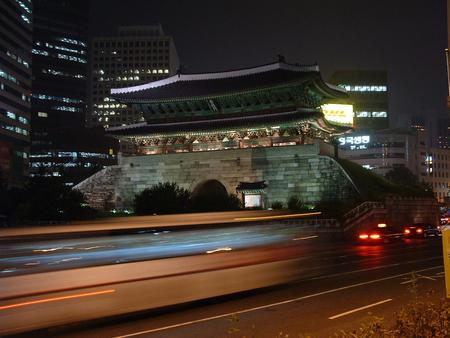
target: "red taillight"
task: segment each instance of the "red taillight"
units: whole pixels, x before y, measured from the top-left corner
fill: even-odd
[[[416,233],[422,233],[423,231],[423,229],[419,228],[417,230],[416,228]]]
[[[409,229],[405,229],[404,232],[406,234],[410,234],[410,230]]]
[[[371,234],[370,237],[372,239],[380,239],[381,235],[380,237],[380,234]]]
[[[368,234],[360,234],[359,237],[361,239],[368,239],[369,238]]]

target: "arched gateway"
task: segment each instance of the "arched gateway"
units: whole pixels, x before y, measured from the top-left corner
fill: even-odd
[[[111,196],[111,204],[115,201],[118,208],[130,208],[135,194],[145,188],[159,182],[175,182],[193,191],[201,181],[216,179],[230,193],[238,193],[245,201],[245,193],[253,204],[258,200],[265,207],[276,201],[285,203],[289,196],[296,195],[305,202],[313,203],[326,199],[344,198],[355,192],[352,185],[338,163],[327,155],[332,153],[330,142],[334,136],[342,134],[346,129],[331,123],[325,118],[321,110],[321,105],[346,96],[345,91],[329,85],[322,80],[318,66],[303,66],[277,62],[271,64],[245,69],[213,73],[175,75],[166,79],[134,87],[112,89],[111,94],[116,101],[129,105],[142,112],[146,122],[129,126],[108,128],[108,134],[120,140],[125,149],[134,149],[120,156],[118,166],[104,170],[75,187],[86,194],[91,204],[98,207],[105,204],[101,196]],[[264,189],[250,191],[241,187],[255,187],[258,182],[264,182]]]

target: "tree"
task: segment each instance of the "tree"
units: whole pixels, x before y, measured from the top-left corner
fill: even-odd
[[[191,194],[188,190],[180,187],[175,183],[165,182],[167,183],[159,183],[136,194],[134,201],[134,207],[135,213],[139,215],[160,214],[165,214],[186,212],[189,199]]]
[[[401,167],[397,167],[389,171],[385,176],[387,179],[394,183],[406,186],[410,186],[410,187],[418,185],[418,181],[417,177],[406,167],[402,166]]]
[[[207,191],[193,196],[190,202],[190,209],[193,211],[202,212],[229,211],[238,210],[242,208],[242,203],[240,199],[234,194],[230,194],[222,193],[215,191]]]

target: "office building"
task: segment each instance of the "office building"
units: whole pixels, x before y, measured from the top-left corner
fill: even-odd
[[[376,130],[389,128],[389,119],[388,86],[387,71],[346,70],[341,70],[335,72],[331,77],[329,82],[342,88],[346,89],[349,94],[349,98],[346,103],[351,103],[354,107],[354,128],[357,130]]]
[[[103,164],[114,164],[114,142],[104,139],[102,130],[85,130],[85,124],[87,101],[88,41],[88,22],[89,4],[88,0],[35,0],[34,6],[33,59],[33,78],[31,107],[32,115],[32,134],[31,175],[61,177],[67,185],[73,185],[93,173],[96,168],[103,168]]]
[[[439,148],[431,145],[427,129],[423,128],[418,125],[418,128],[413,128],[409,130],[403,129],[389,129],[367,132],[355,132],[339,138],[339,157],[347,159],[359,164],[364,167],[377,173],[384,176],[390,171],[399,167],[406,167],[417,177],[419,182],[427,183],[433,190],[435,196],[439,202],[444,202],[445,198],[450,196],[450,149]]]
[[[120,27],[116,36],[94,38],[92,44],[92,53],[90,57],[91,64],[90,95],[88,124],[92,126],[102,126],[106,128],[131,124],[144,121],[141,112],[115,101],[110,94],[111,88],[134,86],[165,78],[176,73],[179,67],[179,62],[173,39],[164,33],[160,25],[153,26],[138,26]]]
[[[31,0],[1,0],[0,5],[0,171],[1,179],[7,186],[23,186],[28,175],[29,148],[30,138],[30,105],[31,83],[31,58],[33,11],[33,5]]]

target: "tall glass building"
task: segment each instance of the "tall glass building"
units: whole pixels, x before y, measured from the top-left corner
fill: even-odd
[[[82,126],[84,122],[86,103],[87,60],[88,56],[87,45],[88,17],[88,0],[34,0],[33,62],[33,89],[32,98],[33,146],[44,145],[51,141],[49,133],[54,129],[65,125]]]
[[[0,5],[0,170],[1,180],[9,186],[22,186],[28,175],[28,167],[30,132],[30,110],[31,76],[32,19],[33,5],[32,0],[1,0]]]
[[[33,127],[31,141],[31,176],[44,176],[61,177],[66,184],[72,186],[101,168],[114,162],[114,142],[103,137],[103,130],[85,130],[85,122],[87,102],[88,42],[88,26],[89,4],[88,0],[34,0],[34,25],[32,54],[33,58],[33,80],[31,106]]]

